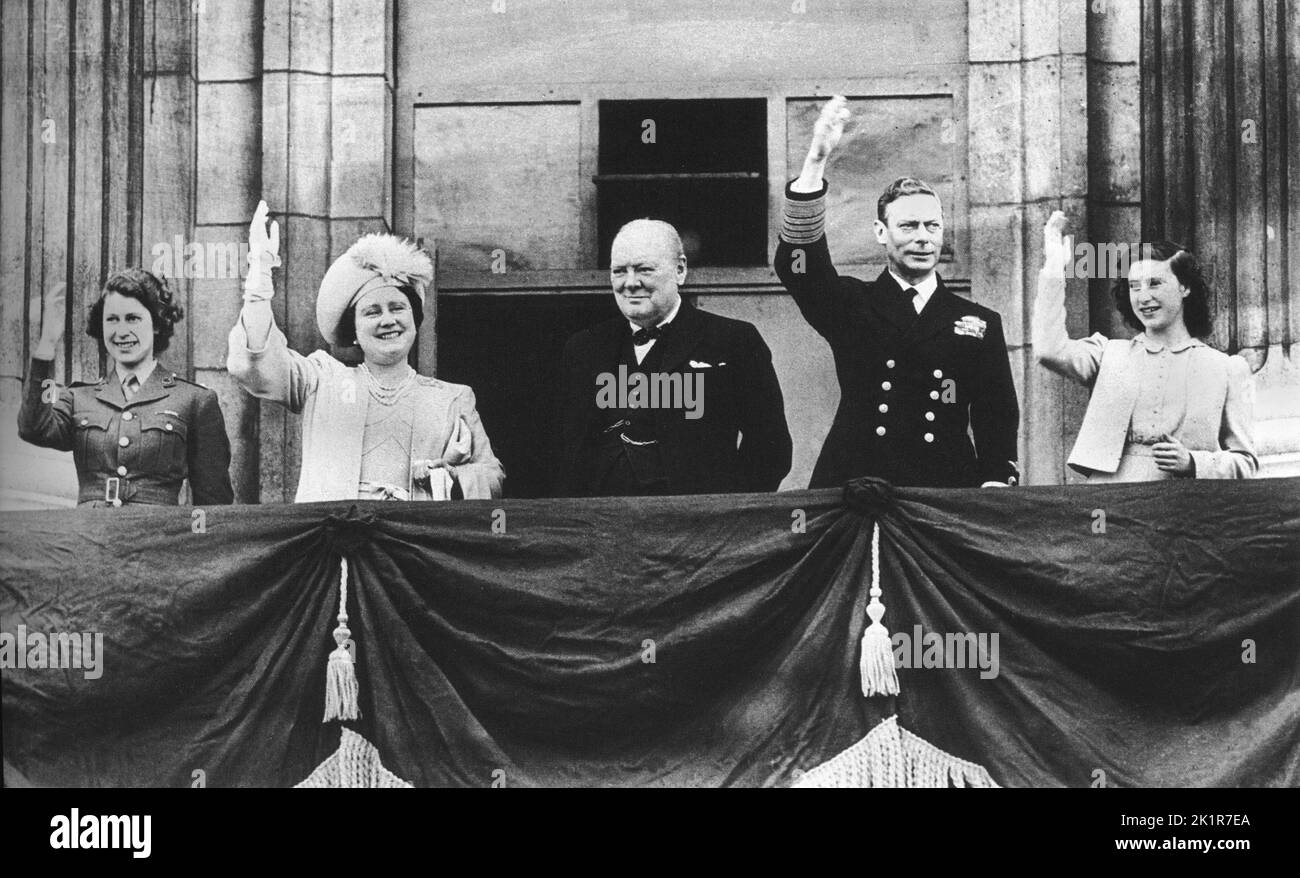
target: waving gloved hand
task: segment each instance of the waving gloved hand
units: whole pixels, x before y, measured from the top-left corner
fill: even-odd
[[[279,253],[280,238],[278,222],[272,221],[267,229],[268,206],[263,199],[259,203],[249,228],[248,245],[249,272],[244,284],[244,301],[249,302],[270,300],[273,296],[272,269],[281,265]]]

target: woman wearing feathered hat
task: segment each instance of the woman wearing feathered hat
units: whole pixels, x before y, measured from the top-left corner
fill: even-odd
[[[273,295],[271,270],[280,263],[278,222],[267,232],[267,205],[261,201],[249,230],[249,270],[241,315],[229,336],[228,371],[251,395],[279,403],[303,415],[301,472],[295,502],[353,499],[449,500],[455,483],[467,500],[500,497],[504,475],[475,407],[472,389],[417,374],[406,362],[423,318],[425,290],[434,276],[430,258],[412,244],[389,234],[366,234],[330,267],[321,283],[315,311],[320,332],[332,345],[359,346],[365,359],[359,367],[348,367],[324,350],[304,356],[289,348],[284,333],[275,325],[270,301]]]

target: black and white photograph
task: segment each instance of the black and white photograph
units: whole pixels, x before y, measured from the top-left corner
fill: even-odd
[[[0,658],[3,784],[10,789],[406,788],[1300,788],[1300,294],[1300,1],[1282,0],[6,0],[0,6]],[[1157,808],[1079,791],[1085,809],[1109,798],[1086,843],[1121,860],[1148,851],[1213,853],[1219,868],[1252,849],[1252,797]],[[119,849],[146,860],[165,834],[152,796],[42,812],[34,850]]]

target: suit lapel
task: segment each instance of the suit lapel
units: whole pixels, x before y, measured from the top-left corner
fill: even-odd
[[[595,372],[616,371],[622,360],[624,343],[630,343],[631,329],[626,319],[621,316],[608,322],[598,338],[593,352],[596,358],[594,364]]]
[[[655,343],[663,346],[659,368],[662,372],[671,373],[687,360],[702,336],[703,332],[703,322],[699,318],[699,313],[683,301],[676,316],[669,325],[669,329],[661,340]]]
[[[884,269],[868,292],[868,307],[872,309],[876,315],[901,331],[906,331],[916,322],[917,316],[909,303],[905,302],[901,288],[888,271]]]
[[[154,368],[148,379],[144,383],[133,399],[126,406],[132,407],[166,398],[174,384],[174,379],[171,379],[171,372],[167,370],[159,363]],[[118,393],[122,393],[119,382]]]
[[[940,278],[939,284],[906,336],[907,342],[915,342],[928,338],[945,330],[952,332],[952,323],[956,319],[955,312],[960,311],[962,300],[948,290]]]
[[[96,395],[99,400],[119,410],[125,409],[127,405],[122,387],[118,377],[114,371],[96,390]]]

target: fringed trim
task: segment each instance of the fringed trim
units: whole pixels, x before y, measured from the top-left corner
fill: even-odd
[[[861,644],[860,671],[862,691],[867,698],[876,695],[896,695],[900,692],[889,633],[881,621],[886,610],[881,600],[880,574],[879,523],[875,521],[873,525],[872,544],[872,576],[867,613],[871,620],[863,635]]]
[[[390,772],[382,765],[377,748],[356,732],[344,727],[338,749],[301,782],[295,788],[413,788],[413,785]]]
[[[999,788],[984,767],[952,755],[898,726],[896,714],[881,722],[857,743],[803,775],[792,785],[797,788],[941,788],[956,787]]]
[[[326,700],[323,722],[334,720],[356,720],[359,716],[358,698],[359,690],[352,654],[347,647],[350,641],[351,632],[347,626],[348,616],[346,609],[348,573],[348,563],[346,558],[341,558],[339,612],[337,617],[338,625],[332,633],[337,645],[331,653],[327,661]]]

